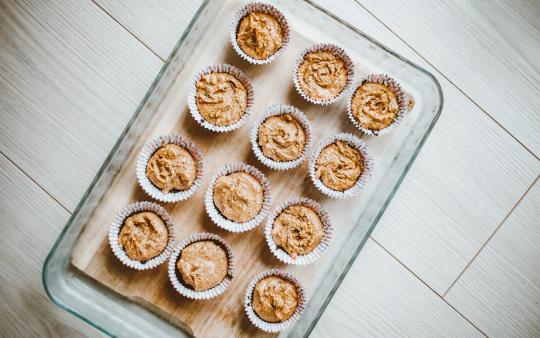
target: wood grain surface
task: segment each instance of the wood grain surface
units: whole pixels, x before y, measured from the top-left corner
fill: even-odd
[[[352,199],[332,200],[321,195],[309,180],[306,163],[286,173],[265,169],[254,157],[249,140],[250,128],[255,118],[237,131],[223,134],[212,133],[199,126],[188,112],[186,101],[187,88],[196,72],[209,64],[222,63],[232,64],[242,69],[252,81],[256,97],[252,114],[258,115],[271,104],[284,103],[296,106],[306,113],[313,127],[314,144],[337,132],[354,132],[354,128],[344,113],[346,102],[325,106],[316,106],[308,103],[297,94],[291,80],[291,73],[300,51],[324,38],[297,22],[298,29],[292,25],[291,39],[295,43],[290,45],[280,58],[271,64],[261,67],[250,65],[239,58],[230,45],[228,33],[221,28],[228,26],[230,16],[241,5],[239,1],[228,1],[219,9],[221,16],[214,19],[191,53],[199,56],[188,60],[175,77],[175,81],[159,100],[158,106],[146,113],[154,118],[147,124],[143,135],[136,140],[134,150],[120,170],[80,237],[71,259],[75,266],[99,282],[121,294],[140,303],[184,328],[196,336],[251,336],[260,332],[245,318],[242,302],[247,285],[255,274],[273,267],[290,271],[304,283],[309,298],[334,261],[333,257],[340,255],[340,244],[351,230],[371,195],[367,191]],[[150,138],[170,133],[184,135],[196,143],[204,154],[205,172],[202,188],[189,200],[165,206],[176,224],[176,234],[180,240],[195,232],[217,232],[229,242],[237,256],[238,273],[226,293],[207,302],[190,301],[176,294],[168,279],[167,266],[163,265],[154,271],[137,272],[124,267],[113,255],[108,242],[108,225],[120,209],[132,202],[148,199],[137,184],[134,170],[139,151]],[[268,250],[263,233],[263,226],[242,234],[229,233],[218,228],[211,222],[204,210],[204,191],[214,172],[225,163],[246,162],[261,169],[270,181],[274,206],[291,197],[307,197],[317,200],[325,207],[335,227],[332,248],[316,264],[300,267],[287,266],[278,262]],[[375,186],[391,171],[384,172],[385,162],[392,162],[405,137],[419,115],[419,111],[411,111],[406,117],[399,129],[394,132],[393,137],[365,138],[375,162],[381,167],[374,175],[370,186]],[[365,73],[367,65],[357,63],[358,73]],[[349,50],[353,60],[359,60],[355,50]],[[276,83],[284,84],[276,87]]]
[[[63,225],[70,215],[45,192],[36,188],[35,184],[4,156],[0,154],[0,208],[1,222],[0,231],[2,259],[0,266],[0,337],[60,336],[79,337],[96,334],[96,331],[80,321],[73,321],[73,317],[53,304],[44,293],[39,272],[46,256]],[[5,262],[17,262],[8,264]]]
[[[41,264],[35,263],[43,258],[68,216],[42,217],[62,208],[54,198],[72,210],[161,65],[160,59],[183,30],[182,23],[189,21],[195,1],[156,5],[151,2],[115,2],[107,1],[70,3],[57,0],[49,2],[0,2],[0,149],[12,162],[0,161],[2,172],[2,208],[0,250],[4,257],[16,257],[16,267],[3,260],[0,264],[2,286],[3,315],[0,319],[0,336],[52,336],[97,335],[96,331],[46,301],[40,282]],[[533,111],[539,104],[535,80],[538,74],[538,1],[457,2],[403,3],[396,0],[384,2],[386,8],[400,9],[390,13],[378,2],[361,1],[363,8],[351,1],[320,1],[331,11],[408,58],[424,66],[431,64],[443,86],[446,77],[459,87],[451,97],[444,88],[446,104],[455,106],[452,110],[445,109],[437,127],[381,222],[375,235],[378,242],[397,258],[407,272],[400,274],[381,271],[365,287],[371,288],[389,278],[407,279],[410,287],[395,286],[405,299],[433,298],[423,304],[436,314],[428,316],[416,306],[405,307],[399,325],[422,323],[436,327],[442,317],[459,320],[436,305],[440,296],[426,291],[432,285],[441,293],[460,268],[474,267],[491,230],[497,235],[495,220],[508,211],[514,197],[521,194],[539,164],[523,154],[513,137],[531,150],[538,144],[537,121]],[[451,305],[490,335],[501,336],[509,332],[527,335],[535,332],[536,318],[509,315],[516,309],[530,309],[538,285],[507,277],[504,286],[513,292],[501,292],[491,279],[469,278],[465,269],[468,287],[461,287],[459,282],[448,294]],[[348,287],[363,276],[362,254],[332,303],[314,332],[333,332],[337,316],[341,316],[351,336],[363,336],[367,332],[387,333],[384,329],[393,319],[386,315],[394,303],[377,292],[361,293],[362,301],[352,302],[358,290]],[[472,119],[481,132],[466,136],[474,143],[476,134],[496,142],[497,146],[485,145],[473,148],[488,157],[491,152],[503,157],[512,153],[520,172],[509,184],[501,183],[500,173],[515,170],[515,165],[506,163],[504,169],[487,168],[482,161],[462,161],[459,156],[470,151],[469,146],[454,150],[451,130],[459,130]],[[531,276],[531,261],[516,258],[495,273]],[[433,152],[446,143],[446,158],[421,155],[431,147]],[[436,187],[448,180],[458,183],[459,188],[442,191]],[[444,168],[444,176],[434,176],[428,185],[422,175],[434,175],[432,168]],[[496,256],[488,255],[481,263],[494,272]],[[473,207],[485,199],[502,210]],[[513,252],[506,242],[499,240],[497,252]],[[494,196],[480,190],[493,182],[497,183]],[[532,214],[539,202],[531,202],[519,207]],[[523,227],[513,227],[521,242],[528,236]],[[445,327],[445,331],[422,331],[446,336],[457,330]],[[479,110],[494,118],[493,122],[476,118]],[[406,209],[406,202],[415,207],[403,216],[393,209]],[[414,202],[420,196],[429,196],[427,207],[422,201]],[[455,159],[461,164],[458,171],[451,170]],[[457,193],[461,194],[463,203],[454,201]],[[532,248],[532,254],[538,256],[540,249]],[[484,214],[492,221],[483,224]],[[476,192],[469,197],[469,186]],[[492,167],[498,164],[489,156]],[[468,48],[460,48],[463,40]]]
[[[391,256],[373,240],[369,240],[326,311],[322,316],[313,333],[313,337],[482,337],[483,335],[443,300],[436,296],[434,292],[418,281],[401,263]]]
[[[0,6],[0,20],[2,28],[0,32],[0,91],[2,96],[0,114],[0,150],[43,187],[68,210],[73,210],[162,65],[161,61],[107,15],[90,2],[84,1],[75,2],[58,0],[53,2],[31,1],[1,1]]]
[[[540,51],[540,3],[536,1],[431,1],[427,2],[422,0],[385,2],[374,0],[359,0],[359,3],[420,54],[427,61],[441,72],[467,96],[508,131],[537,157],[540,157],[540,115],[540,102],[538,98],[540,94],[540,65],[538,58]]]
[[[521,202],[513,211],[490,241],[446,296],[447,301],[457,308],[461,309],[462,313],[476,323],[480,329],[490,336],[511,337],[540,337],[540,331],[540,262],[539,258],[540,246],[540,183],[537,181],[526,194]]]

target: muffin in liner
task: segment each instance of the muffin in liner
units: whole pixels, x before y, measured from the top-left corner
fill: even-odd
[[[230,28],[230,41],[233,48],[241,58],[252,64],[259,65],[268,64],[277,58],[288,46],[290,39],[290,28],[287,20],[281,11],[280,11],[275,7],[269,4],[258,2],[250,3],[237,10],[233,17]],[[283,37],[283,44],[276,52],[265,59],[255,59],[244,52],[237,43],[237,37],[238,27],[242,18],[252,12],[260,12],[268,14],[274,17],[279,23],[282,29]]]
[[[322,44],[316,44],[304,50],[297,59],[294,71],[293,78],[294,85],[298,93],[307,101],[314,104],[324,105],[328,105],[339,101],[342,97],[346,96],[351,87],[354,76],[354,65],[351,58],[348,55],[342,48],[333,44],[326,43]],[[347,72],[347,79],[346,84],[342,91],[332,99],[327,99],[319,100],[312,98],[305,93],[302,88],[298,76],[299,76],[298,71],[300,66],[303,62],[306,54],[319,51],[326,51],[334,54],[340,57],[344,61]]]
[[[265,228],[265,239],[271,251],[281,262],[294,265],[306,265],[315,262],[326,250],[331,242],[333,229],[328,215],[321,205],[315,201],[307,198],[293,198],[283,202],[269,215]],[[296,259],[276,244],[272,236],[273,225],[277,217],[278,217],[288,206],[300,205],[308,207],[317,213],[323,226],[323,236],[320,243],[316,246],[312,252],[304,255],[298,255]]]
[[[144,201],[145,202],[136,202],[125,207],[114,217],[109,229],[108,237],[110,246],[114,254],[124,265],[137,270],[145,270],[152,269],[163,263],[169,256],[173,250],[175,238],[174,229],[174,224],[165,209],[156,203]],[[167,227],[168,233],[168,241],[167,245],[161,254],[147,261],[139,261],[129,258],[124,250],[119,243],[119,235],[126,219],[132,215],[138,213],[147,211],[155,213],[163,220]]]
[[[218,170],[211,180],[205,194],[205,208],[207,213],[213,222],[222,229],[237,233],[248,231],[259,225],[268,213],[271,205],[270,185],[264,174],[254,167],[243,163],[232,163],[224,166]],[[219,177],[233,173],[236,172],[244,172],[249,174],[256,178],[261,184],[263,188],[263,204],[258,214],[249,221],[242,223],[232,221],[224,217],[216,207],[213,200],[214,186]]]
[[[340,133],[329,137],[328,137],[319,143],[312,152],[309,163],[309,174],[312,181],[318,190],[329,197],[337,199],[350,198],[356,196],[365,185],[370,181],[372,172],[374,168],[374,162],[365,143],[357,137],[349,133]],[[354,148],[358,150],[362,155],[364,167],[363,171],[353,187],[343,191],[337,191],[325,186],[320,179],[316,177],[316,162],[322,150],[329,145],[338,140],[346,142]]]
[[[136,175],[139,183],[143,190],[153,198],[162,202],[176,202],[187,199],[192,196],[201,185],[203,174],[203,161],[202,156],[198,148],[193,142],[182,136],[173,134],[173,135],[160,136],[146,143],[139,155],[136,166]],[[196,177],[193,183],[189,189],[180,191],[175,191],[168,193],[164,193],[150,181],[146,174],[147,163],[155,152],[161,147],[168,144],[176,144],[186,149],[191,154],[197,165],[196,172]]]
[[[347,103],[347,114],[352,123],[361,131],[366,134],[375,136],[388,134],[397,127],[403,118],[404,114],[409,110],[409,100],[404,93],[400,85],[392,78],[384,74],[372,74],[362,80],[351,93]],[[394,119],[391,124],[380,130],[374,130],[363,127],[353,113],[352,108],[352,101],[355,93],[364,83],[376,83],[384,85],[390,89],[396,96],[399,106],[399,110],[396,117]]]
[[[282,104],[277,104],[269,107],[258,117],[257,121],[253,124],[250,137],[252,149],[258,160],[271,169],[280,170],[286,170],[291,169],[301,164],[306,158],[311,146],[312,138],[312,128],[310,123],[305,114],[295,107],[293,106]],[[304,149],[300,157],[291,161],[276,161],[265,156],[258,143],[258,134],[259,128],[269,117],[282,115],[289,114],[302,125],[305,135],[305,142]]]
[[[261,330],[270,333],[274,333],[286,330],[294,326],[301,317],[305,306],[305,292],[302,285],[294,276],[276,269],[268,270],[260,273],[253,278],[248,285],[244,300],[244,309],[251,323]],[[275,323],[265,321],[257,315],[252,306],[253,292],[258,281],[270,276],[279,276],[295,284],[298,295],[298,305],[293,315],[286,321]]]
[[[250,81],[244,73],[239,69],[233,66],[226,64],[215,64],[207,67],[198,72],[193,79],[188,89],[188,97],[187,99],[190,112],[193,117],[200,125],[209,130],[216,132],[228,132],[239,128],[246,123],[250,116],[254,98],[253,99],[254,92]],[[197,81],[201,79],[202,76],[210,73],[227,73],[233,76],[243,84],[247,91],[247,103],[245,111],[240,120],[225,126],[220,126],[213,124],[205,119],[201,115],[197,105],[196,95],[197,91],[196,86]]]
[[[206,233],[196,233],[191,235],[187,238],[180,242],[171,255],[168,265],[168,272],[169,278],[174,288],[182,295],[190,299],[198,300],[205,299],[211,299],[223,293],[229,286],[234,276],[235,270],[235,260],[231,248],[228,243],[216,234]],[[228,264],[227,275],[221,283],[210,289],[202,291],[196,291],[185,284],[177,271],[176,263],[180,259],[181,251],[190,244],[202,241],[212,241],[221,246],[226,252],[228,260]]]

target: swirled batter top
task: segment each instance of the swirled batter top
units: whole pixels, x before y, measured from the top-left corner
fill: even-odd
[[[305,132],[301,124],[291,114],[282,114],[284,115],[271,116],[264,121],[259,128],[258,133],[258,143],[264,155],[269,158],[275,161],[291,161],[300,157],[304,151],[306,140]]]
[[[162,146],[152,155],[147,164],[146,169],[146,175],[150,181],[164,193],[168,193],[175,190],[187,190],[192,186],[196,178],[197,168],[197,164],[190,152],[181,146],[174,144],[167,144]]]
[[[253,292],[252,307],[256,314],[262,319],[268,322],[280,322],[285,321],[292,317],[298,305],[298,292],[294,283],[279,276],[269,276],[257,282]]]
[[[275,243],[286,251],[293,259],[300,255],[304,255],[310,253],[318,246],[322,239],[323,235],[323,225],[317,213],[309,207],[302,205],[291,205],[284,209],[274,221],[272,231],[272,237]]]
[[[253,176],[245,172],[236,172],[218,178],[215,183],[213,191],[213,200],[216,207],[223,216],[231,221],[243,223],[253,219],[260,211],[263,205],[264,193],[262,184]]]
[[[303,61],[300,65],[297,72],[298,80],[302,90],[306,95],[313,99],[318,100],[332,99],[340,94],[347,85],[348,75],[344,60],[333,53],[326,51],[315,51],[306,54]]]
[[[348,143],[344,141],[338,140],[329,145],[323,149],[316,160],[315,169],[316,177],[320,179],[324,185],[333,190],[340,191],[344,191],[354,186],[364,169],[363,155]]]
[[[388,87],[383,84],[367,82],[361,85],[355,92],[352,98],[351,109],[353,114],[361,126],[367,129],[374,130],[381,130],[393,123],[397,116],[400,108],[398,100],[394,92]]]
[[[226,252],[221,246],[211,241],[200,241],[188,245],[181,251],[181,256],[177,263],[177,268],[184,282],[190,286],[196,291],[205,291],[218,285],[226,278],[228,267],[228,260]]]
[[[161,254],[168,244],[168,230],[163,220],[156,214],[152,212],[141,212],[132,215],[125,220],[120,232],[118,240],[119,244],[123,249],[129,258],[141,262],[149,260]]]
[[[239,79],[229,73],[217,72],[202,75],[200,79],[196,82],[196,104],[201,115],[204,119],[212,124],[219,126],[227,126],[239,121],[246,111],[248,91]]]
[[[253,58],[258,60],[262,60],[266,59],[278,51],[282,46],[284,42],[284,38],[281,25],[275,17],[269,14],[261,12],[251,12],[242,18],[238,26],[237,34],[236,38],[238,45],[244,53]]]

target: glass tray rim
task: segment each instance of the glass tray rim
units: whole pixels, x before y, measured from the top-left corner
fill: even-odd
[[[88,198],[102,175],[106,171],[125,138],[129,133],[133,125],[138,118],[149,98],[153,93],[162,76],[167,70],[182,44],[189,34],[202,13],[211,0],[203,0],[184,31],[165,61],[142,99],[96,174],[52,246],[43,264],[42,275],[42,282],[46,293],[52,302],[62,309],[72,314],[107,335],[112,336],[106,328],[89,319],[60,300],[56,296],[49,288],[47,281],[48,268],[62,240],[76,219],[79,213],[86,203]],[[421,139],[418,145],[400,176],[399,180],[369,227],[364,237],[352,255],[333,288],[319,309],[314,319],[310,324],[306,332],[306,337],[310,334],[345,277],[373,230],[396,193],[440,116],[444,105],[444,98],[442,88],[438,80],[431,72],[402,56],[398,53],[358,29],[348,22],[340,18],[325,8],[309,0],[300,0],[311,6],[327,15],[337,22],[345,26],[357,34],[373,43],[402,62],[406,63],[428,76],[434,82],[439,98],[437,111],[426,132]]]

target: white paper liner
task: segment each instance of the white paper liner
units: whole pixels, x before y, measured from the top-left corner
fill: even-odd
[[[233,66],[226,64],[215,64],[207,67],[198,72],[193,79],[193,80],[188,89],[188,106],[193,117],[200,125],[209,130],[216,132],[228,132],[237,129],[245,124],[251,114],[251,110],[253,103],[253,88],[250,81],[244,73],[239,69]],[[203,118],[198,109],[196,102],[196,83],[203,75],[210,73],[227,73],[232,75],[236,78],[243,84],[247,91],[247,103],[245,112],[237,122],[224,126],[219,126],[211,123]]]
[[[294,168],[303,162],[307,156],[311,147],[312,137],[312,130],[311,125],[305,114],[295,107],[283,104],[277,104],[269,107],[258,117],[257,121],[253,124],[250,137],[253,152],[260,161],[269,168],[277,170],[286,170]],[[306,137],[304,149],[300,157],[294,160],[284,162],[276,161],[265,156],[258,143],[258,131],[260,126],[264,123],[266,119],[272,116],[278,116],[284,114],[289,114],[299,122],[303,128]]]
[[[231,164],[227,164],[218,170],[211,180],[205,194],[205,204],[206,212],[214,223],[219,227],[226,230],[237,233],[248,231],[254,228],[261,223],[268,213],[271,205],[270,185],[264,174],[254,167],[243,163],[235,163]],[[235,172],[245,172],[256,178],[261,184],[263,188],[263,204],[261,209],[257,215],[249,221],[242,223],[232,221],[224,217],[215,206],[213,199],[213,191],[216,180],[221,177]]]
[[[305,305],[305,292],[303,287],[299,281],[294,276],[276,269],[265,271],[255,276],[249,283],[244,299],[244,309],[251,323],[261,330],[266,332],[273,333],[283,331],[290,328],[295,325],[302,315]],[[295,284],[298,295],[298,305],[293,315],[287,320],[283,322],[273,323],[262,320],[255,312],[252,306],[252,302],[253,292],[257,282],[269,276],[279,276]]]
[[[230,41],[234,49],[241,58],[252,64],[259,65],[268,64],[277,58],[288,46],[290,39],[290,28],[287,20],[281,11],[280,11],[275,7],[269,4],[257,2],[250,3],[241,8],[235,13],[230,26]],[[245,53],[240,47],[237,42],[236,36],[237,34],[238,26],[242,18],[252,12],[260,12],[269,14],[275,18],[279,23],[282,29],[283,37],[283,43],[280,49],[266,59],[261,60],[253,58]]]
[[[143,190],[153,198],[162,202],[175,202],[187,199],[192,196],[201,185],[203,174],[203,161],[202,156],[196,145],[186,138],[179,135],[167,135],[158,137],[145,144],[139,155],[136,166],[136,175],[139,183]],[[151,157],[158,149],[167,144],[176,144],[186,149],[193,157],[197,165],[196,172],[196,177],[191,187],[187,190],[164,193],[150,181],[146,174],[147,163]]]
[[[309,175],[316,188],[324,194],[335,199],[340,199],[355,197],[365,185],[370,181],[372,172],[374,168],[374,162],[365,143],[357,137],[349,133],[340,133],[329,137],[328,137],[319,143],[315,149],[312,152],[309,163]],[[323,184],[321,180],[316,177],[315,170],[316,161],[323,149],[327,146],[338,140],[346,142],[359,151],[360,151],[364,160],[364,169],[354,186],[344,191],[338,191],[331,189]]]
[[[163,263],[173,251],[175,238],[174,228],[174,224],[165,209],[156,203],[144,201],[145,202],[136,202],[125,207],[114,217],[109,229],[109,243],[114,254],[124,265],[137,270],[145,270],[152,269]],[[168,242],[166,247],[161,254],[147,261],[143,262],[129,258],[124,250],[120,245],[118,241],[120,232],[125,220],[130,216],[137,213],[146,211],[152,212],[158,215],[166,224],[168,232]]]
[[[354,76],[354,65],[351,59],[345,51],[340,47],[333,44],[325,43],[323,44],[316,44],[304,50],[297,59],[294,71],[293,78],[294,85],[298,93],[307,101],[314,104],[324,105],[328,105],[336,102],[348,94],[351,87]],[[325,51],[330,52],[340,57],[345,62],[345,66],[347,69],[347,81],[345,87],[338,95],[331,99],[317,100],[310,97],[302,89],[298,77],[298,70],[303,61],[306,54],[317,51]]]
[[[397,127],[403,118],[406,111],[408,111],[408,100],[399,84],[392,78],[384,74],[371,74],[362,80],[351,93],[347,103],[347,113],[349,118],[354,125],[365,134],[375,136],[388,134]],[[392,123],[386,127],[380,130],[372,130],[362,126],[352,112],[352,101],[355,93],[364,83],[377,83],[382,84],[390,88],[397,98],[399,106],[399,110],[396,117]]]
[[[306,265],[315,262],[326,250],[331,242],[333,229],[327,212],[316,201],[306,198],[292,198],[280,204],[270,215],[267,221],[265,229],[265,238],[268,245],[273,254],[283,263],[295,265]],[[302,255],[298,255],[296,259],[291,256],[283,249],[276,244],[272,236],[272,231],[275,220],[288,206],[302,205],[310,208],[316,212],[322,222],[323,228],[323,236],[320,243],[315,247],[313,251],[308,254]]]
[[[171,256],[168,265],[168,272],[169,278],[175,289],[182,295],[188,298],[198,300],[213,298],[223,293],[229,286],[234,276],[235,270],[235,260],[231,249],[227,242],[217,235],[209,233],[196,233],[191,235],[178,244]],[[219,243],[220,246],[225,249],[228,259],[228,265],[227,274],[224,280],[216,286],[210,289],[202,291],[196,291],[186,286],[178,277],[176,265],[181,253],[184,248],[191,244],[200,241],[213,241]]]

